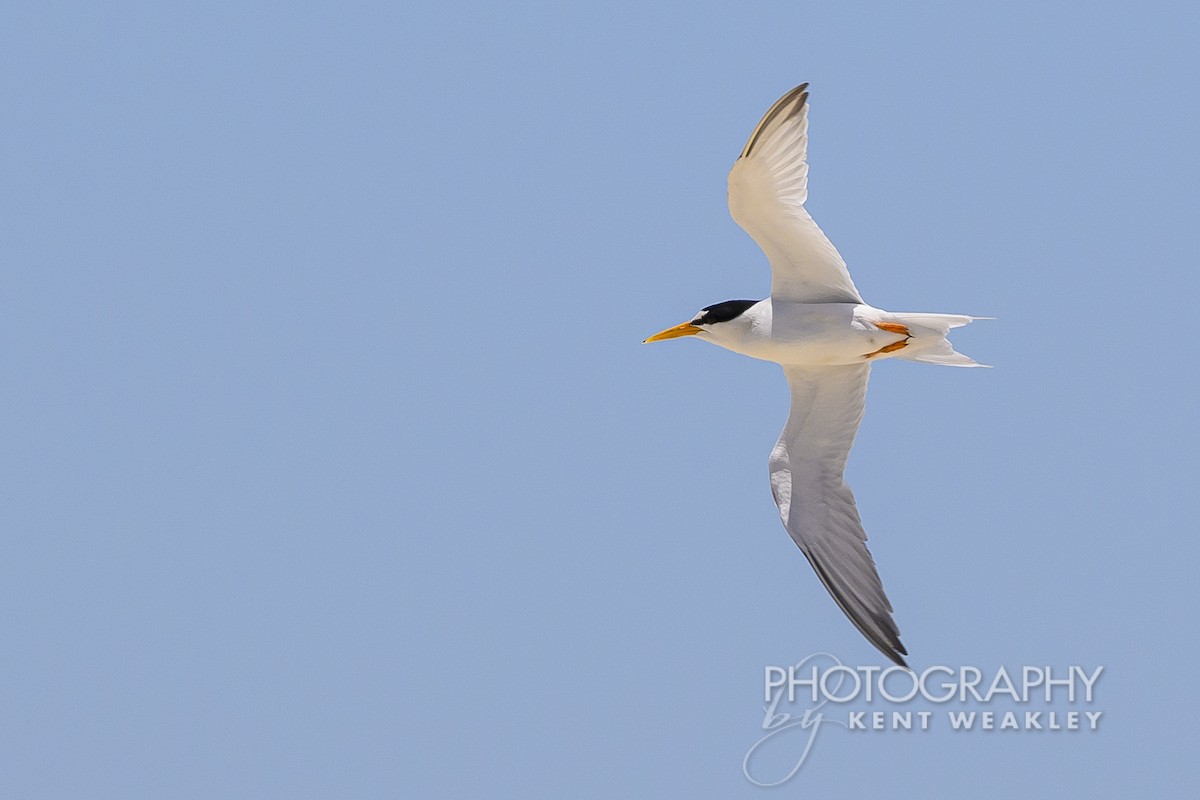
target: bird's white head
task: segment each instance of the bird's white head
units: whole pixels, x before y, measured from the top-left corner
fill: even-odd
[[[746,313],[761,301],[747,300],[731,300],[709,306],[701,310],[689,321],[660,332],[644,340],[644,343],[697,335],[720,346],[729,347],[732,343],[743,339],[754,323],[752,314]]]

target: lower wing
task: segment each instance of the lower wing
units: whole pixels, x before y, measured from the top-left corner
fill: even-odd
[[[841,609],[870,642],[897,664],[905,666],[905,650],[872,557],[851,490],[844,481],[844,467],[863,414],[870,365],[803,367],[783,366],[793,397],[788,421],[770,457],[771,486],[784,525]]]

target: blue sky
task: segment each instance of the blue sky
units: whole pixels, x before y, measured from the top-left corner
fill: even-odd
[[[4,265],[0,307],[2,689],[0,790],[10,797],[162,798],[824,796],[1185,796],[1197,789],[1186,743],[1194,740],[1197,436],[1194,355],[1200,119],[1195,102],[1199,15],[1191,4],[613,3],[567,8],[555,3],[37,4],[7,8],[0,23]],[[889,308],[998,316],[956,333],[959,349],[997,368],[967,371],[891,362],[876,368],[849,475],[913,665],[1104,665],[1095,706],[1106,714],[1097,734],[828,733],[794,781],[768,792],[742,777],[741,759],[760,733],[763,669],[827,650],[850,664],[883,663],[834,606],[781,526],[768,489],[766,460],[788,410],[779,369],[690,341],[641,347],[640,340],[714,302],[768,292],[766,262],[725,210],[725,174],[762,111],[799,81],[812,83],[810,210],[846,258],[867,301]]]

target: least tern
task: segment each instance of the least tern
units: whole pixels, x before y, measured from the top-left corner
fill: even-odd
[[[907,654],[871,554],[851,490],[844,480],[845,464],[863,415],[866,390],[872,363],[890,358],[961,367],[985,366],[954,350],[946,338],[949,331],[981,318],[954,314],[889,312],[864,303],[840,255],[803,207],[807,197],[807,82],[781,97],[760,120],[728,175],[728,203],[732,217],[766,254],[772,271],[771,295],[763,300],[731,300],[706,307],[688,321],[647,338],[647,342],[694,336],[735,352],[782,365],[792,396],[790,415],[769,459],[770,483],[784,525],[842,611],[873,645],[901,667]]]

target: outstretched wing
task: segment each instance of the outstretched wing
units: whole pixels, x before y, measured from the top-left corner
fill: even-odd
[[[772,269],[772,298],[810,303],[835,302],[862,303],[861,298],[840,255],[803,207],[807,197],[807,84],[802,84],[789,92],[774,104],[758,124],[728,176],[728,202],[732,217],[754,240],[766,254]]]
[[[793,397],[788,421],[770,457],[771,486],[784,525],[841,609],[870,642],[897,664],[907,666],[902,656],[907,654],[891,614],[892,608],[885,594],[869,550],[851,489],[844,482],[844,467],[863,414],[870,365],[803,367],[783,366]]]

